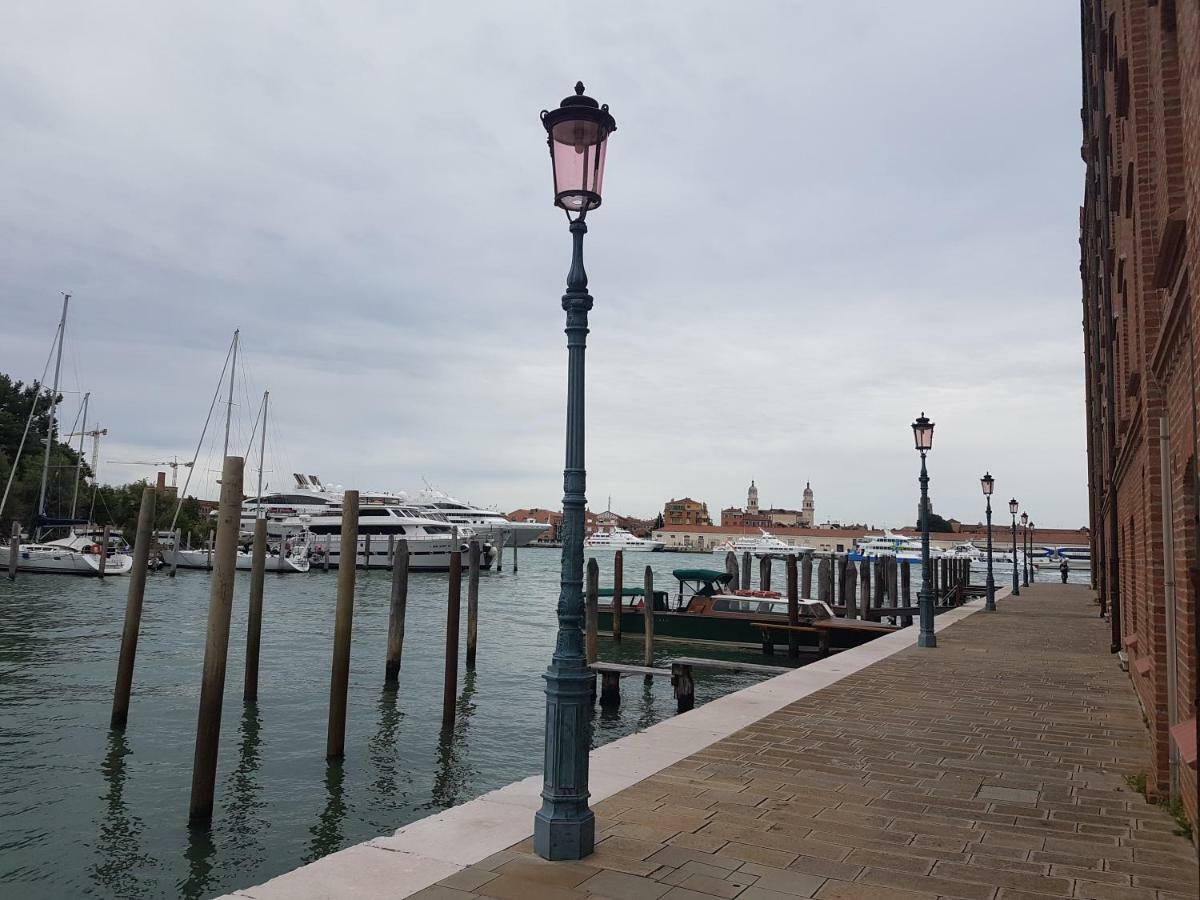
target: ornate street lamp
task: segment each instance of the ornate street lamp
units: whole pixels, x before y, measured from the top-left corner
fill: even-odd
[[[920,506],[920,524],[922,536],[922,583],[918,596],[919,624],[918,647],[936,647],[936,637],[933,630],[934,608],[934,600],[930,578],[931,572],[928,513],[928,486],[929,480],[926,464],[926,455],[932,445],[934,425],[923,413],[912,423],[915,445],[921,456],[921,467],[919,479],[921,495]]]
[[[982,491],[986,499],[987,545],[987,566],[985,611],[996,611],[995,596],[995,586],[993,574],[993,562],[992,558],[993,546],[992,521],[992,511],[990,503],[990,498],[994,489],[994,479],[988,472],[981,479]]]
[[[1036,583],[1036,571],[1034,566],[1033,549],[1034,545],[1035,523],[1030,519],[1028,527],[1028,546],[1026,554],[1029,576],[1029,580],[1031,584]]]
[[[1012,516],[1012,554],[1013,588],[1012,592],[1013,596],[1019,596],[1020,592],[1018,569],[1016,526],[1017,516],[1019,509],[1018,501],[1014,498],[1009,501],[1009,509]]]
[[[1022,558],[1021,562],[1022,586],[1029,586],[1028,569],[1028,554],[1027,550],[1028,538],[1028,527],[1029,517],[1027,512],[1023,512],[1021,516],[1022,534]]]
[[[562,306],[565,311],[568,354],[567,423],[562,527],[561,588],[557,606],[558,630],[555,652],[545,675],[547,703],[542,807],[534,816],[534,852],[549,860],[575,860],[592,854],[594,847],[595,817],[588,805],[591,688],[595,680],[587,668],[582,627],[584,608],[582,588],[585,493],[584,369],[588,314],[592,305],[582,253],[586,213],[600,205],[607,140],[617,126],[607,107],[584,95],[584,84],[578,82],[573,96],[563,99],[558,109],[541,111],[552,162],[555,205],[565,210],[574,245]]]

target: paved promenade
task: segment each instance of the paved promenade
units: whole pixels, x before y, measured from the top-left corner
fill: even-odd
[[[1127,678],[1107,652],[1109,627],[1098,618],[1088,590],[1076,586],[1040,585],[1002,603],[999,613],[974,612],[941,631],[937,650],[903,649],[794,702],[595,804],[598,851],[583,863],[547,863],[532,855],[528,839],[465,868],[413,896],[424,900],[626,898],[675,900],[819,898],[823,900],[935,900],[1043,900],[1051,896],[1102,900],[1196,900],[1198,863],[1191,843],[1173,834],[1174,822],[1127,787],[1123,777],[1138,772],[1147,748],[1141,715]]]

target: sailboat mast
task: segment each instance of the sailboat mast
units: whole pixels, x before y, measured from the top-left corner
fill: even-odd
[[[257,512],[256,517],[260,518],[264,518],[262,498],[263,469],[265,450],[265,443],[267,423],[267,418],[269,398],[269,391],[264,391],[263,401],[262,432],[260,436],[260,453],[258,471],[257,496]]]
[[[87,416],[90,392],[84,394],[80,432],[80,444],[77,459],[77,463],[70,518],[75,519],[84,453],[84,443],[87,433]]]
[[[232,355],[232,363],[230,369],[230,377],[227,412],[224,435],[224,444],[222,460],[228,456],[231,415],[233,402],[234,386],[236,375],[237,351],[238,347],[240,328],[234,332]]]
[[[38,531],[40,532],[40,520],[45,514],[45,506],[51,450],[54,441],[55,421],[65,329],[70,294],[64,293],[64,298],[58,333],[58,342],[46,443],[37,514],[39,521]]]

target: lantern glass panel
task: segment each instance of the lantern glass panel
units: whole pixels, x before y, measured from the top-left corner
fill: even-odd
[[[985,474],[981,481],[982,490],[983,494],[988,496],[992,495],[994,487],[994,478],[989,474]]]
[[[608,131],[602,124],[583,118],[564,120],[554,125],[550,132],[554,171],[556,203],[571,211],[584,212],[600,205],[602,184]]]
[[[1015,498],[1009,501],[1009,510],[1012,515],[1016,515],[1019,510],[1019,506],[1018,502]]]
[[[930,421],[922,414],[912,425],[916,450],[930,450],[932,445],[934,423]]]

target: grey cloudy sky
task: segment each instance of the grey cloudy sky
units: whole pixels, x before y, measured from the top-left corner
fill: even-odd
[[[1078,11],[1073,3],[845,2],[403,3],[9,4],[0,23],[0,370],[28,379],[41,373],[63,290],[74,293],[65,387],[93,391],[93,417],[110,429],[101,460],[190,457],[234,327],[242,329],[247,380],[235,415],[243,444],[257,393],[270,388],[274,418],[267,479],[278,484],[294,469],[359,488],[415,488],[422,478],[481,504],[559,506],[566,358],[559,302],[570,253],[563,214],[551,207],[550,168],[537,111],[556,104],[579,78],[615,115],[602,208],[590,217],[586,256],[594,298],[588,362],[588,462],[590,506],[648,515],[685,493],[718,507],[741,502],[753,477],[765,503],[798,507],[805,481],[813,482],[819,517],[905,525],[915,517],[917,460],[908,423],[923,409],[938,423],[931,465],[936,510],[974,522],[982,517],[978,477],[989,467],[1004,498],[1016,493],[1040,524],[1076,527],[1087,521],[1077,230],[1080,191]],[[149,474],[101,463],[104,481]]]

